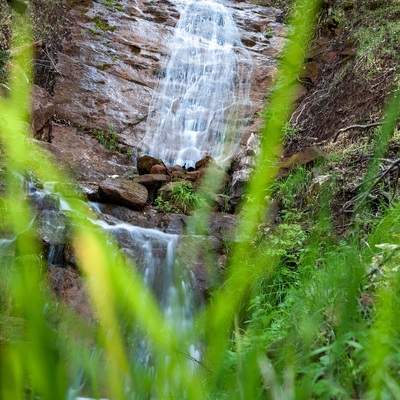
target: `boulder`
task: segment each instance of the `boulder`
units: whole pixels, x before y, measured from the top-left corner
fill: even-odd
[[[217,165],[217,164],[213,157],[209,156],[205,156],[205,157],[195,163],[195,169],[198,170],[202,168],[208,167],[210,165]]]
[[[171,174],[172,173],[185,173],[187,172],[185,168],[179,165],[175,165],[169,168]]]
[[[176,172],[171,172],[170,177],[171,180],[186,180],[194,183],[195,182],[196,182],[200,175],[199,171],[195,171],[187,172],[186,171],[180,172],[174,171]]]
[[[100,200],[104,202],[108,202],[119,205],[123,205],[133,210],[140,210],[145,207],[148,196],[148,191],[144,186],[131,180],[123,179],[107,179],[99,184],[99,190]]]
[[[169,176],[162,174],[148,174],[142,175],[137,176],[132,179],[133,181],[142,185],[146,187],[148,191],[148,197],[150,202],[154,201],[158,190],[159,189],[170,180]]]
[[[165,166],[162,161],[153,157],[148,155],[144,155],[144,156],[138,158],[137,163],[137,168],[140,176],[141,175],[150,174],[151,169],[155,166]]]
[[[144,175],[141,175],[133,177],[132,180],[133,181],[142,185],[148,188],[155,185],[160,184],[162,185],[168,182],[170,179],[168,176],[160,174],[148,174]]]
[[[162,175],[160,174],[166,175],[167,173],[167,169],[165,165],[161,165],[157,164],[158,165],[153,165],[150,169],[149,173],[151,174],[155,174]]]

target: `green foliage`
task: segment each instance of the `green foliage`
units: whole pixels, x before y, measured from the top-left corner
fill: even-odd
[[[136,271],[128,266],[109,237],[89,223],[93,217],[85,203],[71,199],[62,184],[58,195],[70,206],[71,239],[95,317],[94,321],[88,321],[67,310],[46,290],[45,267],[41,251],[34,234],[22,235],[33,222],[33,214],[20,179],[31,171],[43,182],[68,182],[63,174],[29,138],[25,122],[29,113],[29,72],[23,69],[31,60],[32,54],[22,54],[10,78],[10,92],[7,98],[0,98],[0,137],[2,154],[7,165],[0,214],[9,235],[15,239],[16,257],[2,258],[0,268],[0,397],[7,399],[39,398],[44,399],[62,399],[80,395],[118,399],[139,398],[215,399],[308,398],[397,398],[399,393],[400,349],[400,279],[398,274],[400,237],[400,205],[394,205],[368,235],[353,235],[342,241],[335,240],[329,221],[329,187],[323,188],[309,200],[307,192],[311,178],[310,170],[298,168],[285,179],[275,183],[276,153],[290,110],[286,100],[291,98],[292,83],[298,75],[315,16],[315,1],[302,1],[292,20],[292,35],[281,61],[277,87],[269,100],[275,116],[268,121],[262,136],[261,154],[248,189],[248,198],[244,205],[222,285],[199,313],[193,326],[174,326],[169,315],[164,316],[154,298]],[[378,158],[391,139],[400,108],[400,95],[393,99],[374,154]],[[151,367],[142,364],[132,350],[132,326],[139,327],[145,334],[152,350]],[[263,224],[267,202],[274,195],[281,208],[281,223],[273,227]],[[179,205],[184,201],[187,210],[201,202],[191,190],[181,183],[172,195]],[[204,354],[197,367],[184,351],[189,343],[202,343]],[[188,256],[195,265],[205,244],[195,237]],[[188,225],[201,226],[208,217],[203,207],[189,219]],[[245,308],[249,318],[243,323],[238,317]],[[376,160],[371,160],[370,175],[376,172]],[[110,138],[102,132],[99,139],[107,143]],[[307,207],[315,209],[305,218]]]
[[[268,39],[272,38],[273,37],[273,33],[271,29],[272,28],[266,27],[263,33],[263,36]]]
[[[387,67],[389,59],[393,65],[399,62],[398,39],[400,32],[400,25],[398,17],[400,10],[400,6],[398,0],[385,0],[381,1],[366,1],[355,4],[357,2],[340,1],[334,2],[330,8],[330,19],[335,21],[338,25],[344,25],[351,36],[348,43],[357,46],[357,71],[371,79],[378,78]],[[350,18],[348,17],[350,12],[354,15]]]
[[[128,149],[127,151],[126,149],[125,155],[129,158],[131,158],[133,154],[133,150],[132,149]]]
[[[94,22],[95,26],[97,29],[105,32],[109,31],[113,32],[116,28],[116,26],[114,26],[110,25],[106,19],[97,16],[90,20]]]
[[[101,144],[106,148],[111,151],[116,151],[118,146],[117,137],[117,133],[112,125],[109,125],[109,127],[107,131],[96,129],[93,131],[96,138],[99,142]]]
[[[182,182],[178,182],[175,184],[173,184],[172,189],[168,194],[167,199],[164,199],[165,195],[159,195],[155,200],[157,210],[164,213],[169,212],[179,213],[182,212],[186,214],[196,209],[205,205],[205,200],[193,191],[194,189],[191,183]]]
[[[156,209],[160,212],[164,213],[173,212],[179,213],[180,211],[179,209],[175,209],[170,203],[169,201],[163,200],[164,199],[160,196],[158,196],[155,200]]]
[[[102,4],[107,7],[113,10],[118,10],[116,11],[124,12],[124,8],[119,4],[117,3],[113,0],[103,0]]]
[[[369,8],[367,4],[362,3],[363,12],[366,17],[362,22],[361,26],[356,29],[356,36],[359,46],[359,58],[364,58],[363,68],[371,74],[383,67],[386,58],[391,58],[395,62],[400,60],[398,45],[398,38],[400,34],[400,24],[398,16],[400,11],[400,5],[396,0],[383,3],[375,9]],[[374,28],[371,32],[371,22],[373,21]]]
[[[293,126],[288,122],[284,125],[283,130],[283,139],[284,143],[288,143],[289,141],[293,139],[297,136],[299,132],[299,128],[297,128]]]

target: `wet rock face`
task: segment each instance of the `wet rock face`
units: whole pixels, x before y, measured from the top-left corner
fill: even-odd
[[[154,198],[159,186],[174,178],[174,172],[182,179],[195,183],[202,171],[188,172],[179,167],[165,171],[162,163],[154,164],[139,177],[129,158],[118,153],[106,150],[93,136],[93,129],[108,130],[111,126],[118,136],[117,141],[129,147],[137,147],[144,137],[149,106],[159,79],[163,78],[170,52],[168,48],[184,2],[165,0],[140,0],[133,2],[129,0],[120,0],[117,8],[106,7],[100,2],[92,2],[85,6],[75,6],[70,9],[71,32],[63,47],[63,53],[59,55],[54,101],[56,118],[69,124],[62,126],[54,124],[51,143],[43,144],[63,166],[78,180],[80,189],[92,200],[105,202],[103,212],[109,216],[140,226],[159,229],[167,233],[184,234],[188,217],[182,214],[163,214],[145,206],[149,196]],[[252,110],[246,117],[250,121],[263,104],[264,97],[275,73],[274,60],[282,44],[283,26],[275,21],[279,12],[266,7],[242,2],[227,2],[240,31],[242,41],[251,54],[253,74],[251,90]],[[54,289],[62,298],[84,304],[82,314],[88,314],[81,284],[75,271],[71,268],[64,269],[56,266],[49,273]],[[222,244],[228,231],[232,231],[235,220],[234,216],[216,212],[211,219],[210,236],[211,248],[222,257]],[[68,254],[66,248],[64,258],[67,266],[76,265],[73,254]],[[243,130],[246,137],[258,130],[257,124],[249,125]],[[246,162],[253,153],[248,142],[244,140],[244,149]],[[207,286],[205,274],[203,279],[197,278],[201,292]],[[58,239],[47,240],[49,245],[59,244]],[[195,268],[202,264],[201,259]],[[239,59],[244,55],[236,54]]]
[[[115,175],[123,177],[135,171],[130,159],[120,153],[107,151],[95,138],[80,132],[76,129],[71,127],[59,126],[54,123],[52,133],[52,142],[41,145],[50,151],[57,162],[67,171],[72,174],[79,181],[97,183]]]
[[[74,7],[70,12],[70,16],[74,22],[71,29],[71,39],[64,43],[64,54],[60,55],[58,67],[60,74],[56,87],[57,116],[83,127],[106,129],[111,124],[119,134],[121,141],[129,145],[134,145],[143,135],[149,102],[153,94],[152,90],[158,79],[160,66],[166,55],[165,45],[172,34],[171,26],[175,24],[178,13],[168,2],[159,2],[156,7],[142,1],[133,4],[129,1],[122,1],[118,3],[123,11],[108,8],[99,3],[92,3],[89,9]],[[153,14],[156,10],[163,15],[162,21]]]
[[[98,2],[91,3],[90,8],[75,6],[70,10],[71,34],[65,43],[57,68],[59,75],[55,89],[56,115],[74,125],[91,129],[96,128],[106,130],[111,124],[118,134],[118,141],[129,146],[138,146],[145,133],[148,109],[158,81],[162,77],[169,55],[168,45],[171,39],[183,5],[178,2],[139,0],[133,3],[127,0],[120,0],[116,9],[107,7]],[[275,21],[278,12],[267,7],[241,3],[226,3],[238,25],[243,42],[252,55],[253,63],[253,75],[251,93],[254,113],[262,107],[264,96],[269,86],[275,71],[273,58],[277,55],[282,42],[283,26]]]
[[[94,318],[89,304],[87,293],[85,291],[84,284],[82,279],[76,270],[70,267],[65,268],[61,267],[51,267],[48,271],[48,278],[53,291],[61,299],[69,306],[76,311],[87,320],[90,321]]]

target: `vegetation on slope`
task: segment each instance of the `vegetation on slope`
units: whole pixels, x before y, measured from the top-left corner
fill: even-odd
[[[33,30],[33,34],[30,40],[34,49],[34,82],[45,89],[52,94],[54,89],[56,69],[56,65],[58,60],[57,56],[62,46],[62,41],[67,34],[66,7],[62,0],[26,0],[25,4],[27,5],[24,15],[28,16],[32,22]],[[5,0],[0,0],[0,84],[5,85],[7,81],[10,65],[7,63],[10,57],[11,37],[11,27],[15,23],[18,16],[12,9],[10,3]],[[26,32],[26,38],[30,38],[30,33]]]
[[[234,338],[234,342],[251,354],[255,347],[267,352],[262,364],[265,370],[264,384],[286,397],[345,398],[396,398],[399,388],[397,352],[398,288],[398,229],[398,146],[400,102],[398,92],[398,39],[400,4],[394,1],[341,2],[325,1],[316,37],[310,52],[318,48],[319,39],[329,37],[323,52],[334,54],[334,62],[327,66],[321,63],[322,73],[318,81],[309,83],[308,93],[300,103],[292,118],[291,133],[286,139],[286,152],[298,151],[316,142],[323,146],[327,156],[314,166],[300,167],[273,185],[272,194],[279,203],[278,224],[274,227],[263,225],[259,231],[261,235],[255,243],[255,249],[276,255],[272,275],[270,270],[259,283],[243,319],[245,330]],[[385,126],[380,124],[388,99],[391,105]]]

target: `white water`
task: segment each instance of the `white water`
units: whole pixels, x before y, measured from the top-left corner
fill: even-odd
[[[141,272],[145,282],[153,291],[164,313],[172,318],[177,318],[177,324],[185,325],[191,320],[190,287],[185,281],[185,276],[180,271],[176,271],[175,258],[175,253],[179,240],[179,235],[167,234],[155,229],[143,228],[126,223],[110,216],[106,216],[107,223],[104,219],[90,219],[91,223],[110,233],[118,242],[122,253],[130,258]],[[64,260],[63,254],[66,239],[65,234],[66,222],[62,212],[75,212],[69,202],[78,200],[64,198],[60,195],[54,196],[55,188],[54,182],[49,182],[44,185],[44,189],[39,189],[31,182],[27,185],[29,195],[41,211],[38,216],[38,230],[40,235],[49,245],[48,262],[49,266],[63,266]],[[102,204],[90,202],[90,206],[97,214],[102,215]],[[0,249],[9,247],[13,244],[13,240],[0,239]],[[182,304],[177,304],[177,298],[185,300]]]
[[[151,103],[147,123],[146,134],[142,142],[142,151],[161,159],[168,165],[180,164],[187,167],[194,166],[195,162],[206,155],[210,155],[221,162],[233,153],[241,135],[241,128],[246,112],[250,111],[249,89],[251,80],[252,64],[251,57],[241,43],[238,30],[229,10],[220,2],[209,0],[189,0],[176,27],[174,37],[170,45],[171,57],[156,90],[157,95]]]
[[[175,254],[179,241],[179,235],[167,234],[155,229],[142,228],[121,221],[109,215],[102,213],[102,204],[90,202],[91,208],[104,219],[89,218],[93,225],[93,229],[102,229],[112,236],[119,244],[119,250],[116,254],[116,258],[122,254],[132,260],[136,268],[141,272],[144,281],[153,292],[165,317],[173,324],[177,332],[182,333],[191,331],[194,315],[192,289],[185,272],[175,264]],[[39,212],[35,218],[38,222],[38,230],[42,239],[49,243],[48,263],[50,267],[62,267],[64,263],[64,246],[66,238],[64,232],[67,227],[64,220],[64,213],[75,212],[71,202],[82,201],[63,197],[58,192],[55,196],[55,184],[50,182],[45,184],[43,189],[38,189],[31,181],[27,186],[29,196]],[[149,376],[154,373],[151,364],[152,354],[147,339],[136,325],[130,333],[132,357],[148,372]],[[187,362],[188,368],[194,368],[195,362],[201,359],[200,351],[197,343],[189,340],[181,350],[188,357]],[[13,257],[16,238],[11,239],[1,238],[0,243],[0,257]],[[81,389],[80,385],[70,388],[69,399],[87,399],[77,396]],[[85,382],[79,382],[83,387]],[[164,361],[168,365],[168,358]],[[58,209],[57,213],[54,208]]]
[[[175,271],[175,250],[179,241],[179,235],[167,234],[155,229],[144,228],[132,225],[128,223],[122,222],[109,216],[108,219],[111,223],[99,219],[91,221],[113,235],[121,247],[122,252],[133,260],[142,273],[145,282],[153,291],[165,313],[169,313],[175,298],[175,294],[176,286],[182,285]],[[90,203],[97,213],[101,214],[101,204],[97,203]]]

